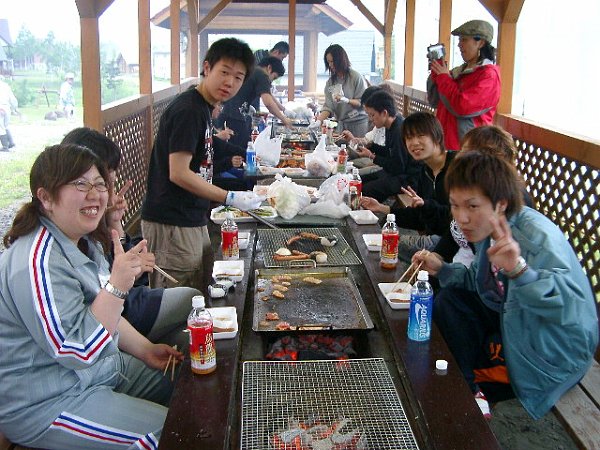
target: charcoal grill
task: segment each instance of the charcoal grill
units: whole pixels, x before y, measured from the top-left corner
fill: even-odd
[[[293,236],[301,232],[313,233],[323,237],[334,236],[338,237],[338,242],[332,247],[323,247],[319,241],[305,241],[309,251],[324,251],[327,255],[327,262],[318,265],[321,266],[337,266],[358,265],[362,262],[345,239],[338,228],[311,228],[257,229],[258,237],[264,257],[264,263],[266,267],[286,267],[304,265],[311,266],[310,261],[277,261],[273,258],[275,251],[282,247],[286,247],[286,241]]]
[[[304,426],[315,422],[323,424],[338,423],[344,419],[349,420],[346,429],[356,430],[360,434],[362,448],[378,450],[419,449],[383,358],[341,361],[271,362],[250,361],[243,364],[241,450],[276,450],[275,440],[300,423]],[[302,449],[327,448],[326,442],[308,443],[304,439]]]

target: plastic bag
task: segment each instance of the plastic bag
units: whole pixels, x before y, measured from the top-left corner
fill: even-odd
[[[348,205],[346,200],[349,192],[349,179],[346,175],[338,174],[329,178],[322,183],[318,192],[318,201],[306,207],[299,213],[305,215],[319,215],[338,219],[348,216],[351,209]]]
[[[326,151],[326,136],[322,135],[318,145],[312,153],[307,153],[305,156],[305,165],[306,169],[310,175],[318,177],[328,177],[331,173],[334,162],[333,156]]]
[[[270,166],[275,166],[280,162],[282,137],[277,137],[273,139],[270,139],[271,129],[271,125],[269,125],[261,132],[259,134],[254,144],[257,158],[260,162],[261,165]]]
[[[304,186],[300,186],[287,177],[283,177],[279,174],[277,174],[274,181],[269,187],[267,191],[267,199],[271,205],[275,207],[280,216],[287,220],[294,218],[303,208],[310,204],[311,200]]]

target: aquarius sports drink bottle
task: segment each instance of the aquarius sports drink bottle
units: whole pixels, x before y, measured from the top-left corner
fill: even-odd
[[[417,280],[411,291],[411,296],[408,325],[408,338],[415,341],[426,341],[430,339],[432,318],[433,302],[433,291],[428,279],[428,273],[422,269],[417,276]]]

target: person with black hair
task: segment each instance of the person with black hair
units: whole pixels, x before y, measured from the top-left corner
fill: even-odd
[[[432,60],[430,64],[431,72],[427,82],[428,100],[432,107],[437,108],[436,116],[443,126],[446,148],[452,150],[460,150],[460,142],[465,133],[475,127],[492,123],[500,97],[501,87],[499,67],[495,63],[495,49],[491,44],[493,37],[493,26],[484,20],[471,20],[452,31],[452,35],[459,36],[459,47],[464,63],[450,71],[444,60]]]
[[[373,93],[365,102],[364,107],[374,126],[385,129],[385,145],[372,144],[370,149],[361,146],[355,151],[360,158],[367,157],[384,170],[363,176],[363,195],[374,198],[380,202],[384,201],[390,196],[395,195],[400,192],[401,188],[413,184],[420,170],[420,163],[416,162],[409,154],[402,139],[402,131],[403,117],[397,113],[394,99],[391,94],[381,89]]]
[[[246,78],[254,69],[254,56],[246,43],[235,38],[225,38],[212,43],[202,63],[202,81],[176,97],[162,114],[150,159],[146,196],[142,205],[142,234],[148,241],[148,249],[156,255],[156,264],[178,280],[179,284],[201,290],[206,289],[205,268],[212,261],[212,249],[207,227],[210,202],[218,202],[244,210],[257,208],[266,198],[249,191],[228,191],[212,184],[215,153],[213,138],[212,109],[218,104],[230,99],[238,92]],[[155,271],[150,276],[150,287],[174,287],[174,283]]]
[[[187,347],[189,339],[184,331],[192,297],[202,293],[198,290],[186,287],[176,287],[167,289],[159,288],[151,289],[147,286],[148,278],[141,275],[154,271],[155,257],[153,253],[147,251],[139,254],[141,262],[141,271],[125,299],[122,314],[135,329],[151,341],[177,345],[182,352]],[[60,144],[75,144],[89,148],[108,168],[108,187],[109,197],[107,210],[104,216],[107,229],[117,231],[123,249],[127,251],[134,247],[141,240],[132,238],[123,230],[122,219],[127,209],[126,193],[133,183],[129,180],[125,181],[120,190],[116,193],[116,175],[121,159],[121,151],[117,144],[100,132],[86,127],[78,127],[66,134]],[[112,247],[105,255],[111,268],[114,261],[114,251]]]
[[[252,128],[251,105],[255,99],[260,98],[270,112],[288,127],[292,126],[291,120],[286,117],[275,101],[271,93],[271,82],[285,74],[285,69],[281,61],[277,57],[269,56],[262,59],[247,78],[236,95],[223,104],[223,108],[215,124],[220,127],[226,125],[234,132],[229,142],[245,149],[250,139]]]
[[[368,117],[361,103],[360,99],[367,86],[361,74],[352,68],[346,51],[339,44],[332,44],[325,50],[324,59],[325,66],[331,75],[325,86],[325,103],[313,126],[318,127],[322,121],[328,118],[335,118],[338,123],[338,131],[349,130],[354,136],[364,136],[368,130]]]
[[[265,58],[270,56],[278,59],[282,61],[288,56],[289,52],[289,44],[284,41],[280,41],[275,44],[271,50],[261,49],[255,51],[254,54],[256,63],[258,64]]]

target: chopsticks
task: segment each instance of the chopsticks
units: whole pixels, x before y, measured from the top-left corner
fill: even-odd
[[[174,283],[178,284],[179,282],[179,281],[170,275],[158,266],[156,264],[153,266],[154,270],[155,270],[161,274]]]
[[[278,229],[278,227],[253,212],[249,210],[246,211],[246,213],[260,222],[264,224],[273,229]]]
[[[169,365],[171,365],[171,381],[174,381],[175,370],[176,360],[173,356],[174,355],[170,354],[167,363],[163,372],[163,377],[166,376],[167,370],[168,372]],[[176,350],[177,350],[177,346],[176,344],[172,347]]]
[[[409,272],[412,270],[414,271],[412,273],[406,282],[410,285],[414,280],[419,271],[422,266],[424,261],[421,261],[415,268],[415,263],[411,263],[407,269],[395,283],[392,287],[390,291],[391,292],[395,292],[395,291],[398,286]]]

